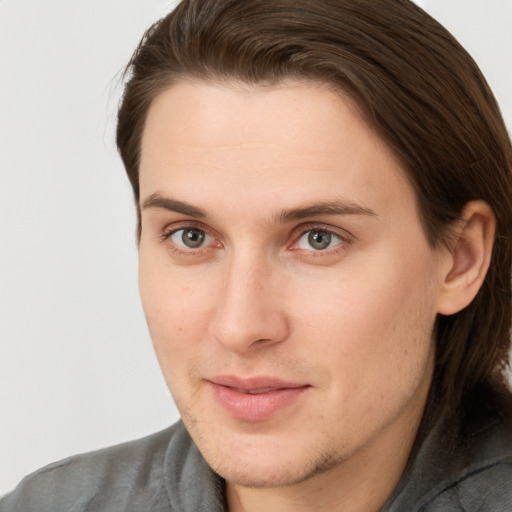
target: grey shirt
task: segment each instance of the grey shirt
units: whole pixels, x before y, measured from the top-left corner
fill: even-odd
[[[223,479],[212,471],[199,452],[183,424],[179,422],[170,428],[146,438],[90,453],[72,457],[50,465],[25,478],[13,492],[0,500],[0,512],[122,512],[217,512],[226,510]],[[469,437],[466,446],[458,446],[439,425],[431,431],[382,511],[387,512],[512,512],[512,431],[510,422],[494,420],[484,427],[475,428]]]

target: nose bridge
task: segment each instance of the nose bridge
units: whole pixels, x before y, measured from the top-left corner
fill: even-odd
[[[278,298],[275,279],[277,270],[273,264],[253,250],[248,250],[232,254],[226,263],[225,272],[218,298],[216,310],[210,326],[210,334],[227,349],[234,352],[245,352],[255,344],[259,345],[279,342],[285,339],[288,331],[287,320]]]

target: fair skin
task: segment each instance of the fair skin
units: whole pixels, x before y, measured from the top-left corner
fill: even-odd
[[[469,266],[486,259],[466,244],[457,270],[453,248],[429,246],[418,217],[416,199],[397,158],[365,122],[350,100],[318,84],[291,81],[271,87],[252,88],[243,84],[217,85],[189,81],[173,85],[153,100],[142,137],[140,170],[141,209],[140,290],[149,329],[162,370],[189,432],[208,463],[226,479],[226,495],[230,511],[346,510],[379,511],[403,473],[422,415],[432,375],[434,358],[433,326],[438,311],[449,315],[469,300],[468,286],[455,287]],[[482,214],[469,209],[466,217],[478,234]],[[462,300],[457,290],[464,288],[467,298]]]

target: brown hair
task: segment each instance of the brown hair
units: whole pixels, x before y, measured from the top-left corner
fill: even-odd
[[[210,81],[240,80],[250,84],[274,84],[286,78],[311,79],[332,85],[350,95],[361,107],[368,122],[392,148],[405,165],[409,179],[415,190],[426,235],[431,245],[441,244],[468,200],[479,199],[487,201],[496,216],[497,232],[490,268],[477,298],[466,308],[453,316],[439,316],[436,327],[437,345],[434,384],[430,400],[437,412],[453,410],[482,383],[494,382],[497,368],[505,364],[510,341],[511,309],[512,151],[510,141],[493,94],[472,58],[444,28],[410,0],[183,0],[172,13],[156,23],[147,31],[127,67],[128,79],[118,115],[117,143],[139,207],[138,168],[141,138],[148,109],[154,97],[177,80],[189,78]]]

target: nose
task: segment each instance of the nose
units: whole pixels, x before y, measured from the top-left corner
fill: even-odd
[[[228,351],[241,354],[257,348],[282,342],[288,337],[289,327],[282,298],[282,290],[276,278],[276,271],[272,271],[271,265],[261,261],[252,256],[243,256],[234,257],[227,263],[222,288],[219,292],[216,309],[209,326],[209,334]]]

